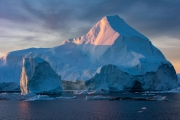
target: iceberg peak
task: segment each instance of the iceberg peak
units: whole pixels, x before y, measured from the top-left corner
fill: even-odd
[[[74,38],[72,41],[73,43],[78,44],[84,44],[101,45],[111,45],[116,41],[119,36],[124,37],[134,37],[139,38],[143,40],[149,41],[149,39],[131,27],[121,18],[117,15],[112,15],[114,16],[107,16],[103,17],[100,21],[91,28],[87,34],[83,36],[78,38]]]
[[[130,37],[134,36],[142,38],[146,40],[148,40],[148,38],[143,35],[131,27],[121,18],[117,15],[112,15],[114,16],[106,16],[102,19],[105,20],[106,20],[112,28],[114,30],[120,34],[120,35],[125,36],[132,36]]]
[[[104,17],[103,16],[102,21],[109,23],[114,22],[116,21],[125,23],[125,21],[117,15],[109,15]]]

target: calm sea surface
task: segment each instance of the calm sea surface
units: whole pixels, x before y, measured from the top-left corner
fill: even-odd
[[[33,101],[29,102],[12,100],[0,100],[0,120],[142,120],[180,120],[180,93],[167,93],[165,94],[157,94],[160,95],[166,96],[170,99],[167,101],[116,101],[102,100],[98,100],[86,101],[85,98],[86,95],[77,95],[77,98],[68,100],[62,99],[58,99],[47,101]],[[111,96],[124,96],[122,97],[129,96],[129,97],[136,96],[141,96],[146,97],[141,94],[130,93],[128,94],[111,94]],[[70,94],[66,94],[63,96],[70,96]],[[144,110],[140,109],[143,107],[147,108]]]

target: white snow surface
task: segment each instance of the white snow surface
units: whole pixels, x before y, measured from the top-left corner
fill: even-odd
[[[61,77],[57,75],[53,69],[51,67],[48,62],[47,62],[40,58],[36,57],[36,58],[31,57],[27,57],[23,59],[23,64],[22,69],[20,82],[21,94],[24,95],[28,94],[29,93],[39,93],[56,94],[60,94],[62,91],[61,81]]]
[[[116,15],[114,16],[106,16],[99,21],[96,25],[94,25],[86,35],[76,38],[65,40],[61,45],[51,48],[32,48],[16,51],[11,52],[6,55],[0,59],[0,82],[12,82],[19,83],[20,75],[21,73],[22,59],[30,54],[33,57],[39,57],[43,59],[49,63],[53,69],[57,74],[61,75],[62,80],[74,81],[77,80],[88,80],[98,73],[101,67],[105,65],[110,64],[116,65],[119,69],[132,75],[143,75],[149,72],[158,70],[158,68],[162,63],[171,65],[165,58],[163,55],[156,47],[152,45],[151,41],[143,35],[135,30],[131,27],[121,18]]]

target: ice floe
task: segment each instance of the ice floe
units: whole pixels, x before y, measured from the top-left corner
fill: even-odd
[[[92,91],[84,90],[81,91],[79,90],[74,91],[74,94],[109,94],[109,92],[105,90],[101,89]]]
[[[75,94],[86,94],[90,93],[86,90],[81,91],[78,90],[73,92]]]
[[[43,100],[54,100],[55,98],[50,97],[47,95],[36,95],[36,96],[29,98],[23,101],[30,101]]]
[[[152,100],[160,101],[164,101],[168,100],[167,96],[156,95],[158,96],[153,96],[153,99]]]

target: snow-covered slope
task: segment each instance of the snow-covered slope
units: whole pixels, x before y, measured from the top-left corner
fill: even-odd
[[[37,58],[28,57],[23,59],[23,64],[21,76],[20,82],[21,94],[24,95],[30,93],[38,93],[55,94],[59,94],[62,92],[61,83],[61,77],[56,74],[49,64],[49,63],[40,58],[36,57]]]
[[[149,39],[144,36],[132,28],[122,19],[118,15],[113,16],[107,16],[101,19],[97,24],[93,26],[87,34],[81,37],[66,40],[60,45],[52,48],[40,49],[32,48],[24,50],[16,51],[8,53],[5,57],[1,58],[0,63],[0,82],[14,82],[18,83],[20,78],[21,69],[22,63],[22,58],[26,56],[31,52],[31,56],[35,57],[37,56],[42,58],[48,62],[54,70],[57,73],[62,76],[62,80],[74,81],[77,80],[89,80],[95,75],[98,68],[108,64],[116,65],[118,69],[131,75],[144,75],[148,72],[157,72],[160,65],[165,64],[174,67],[168,62],[163,55],[157,48],[153,46]]]

